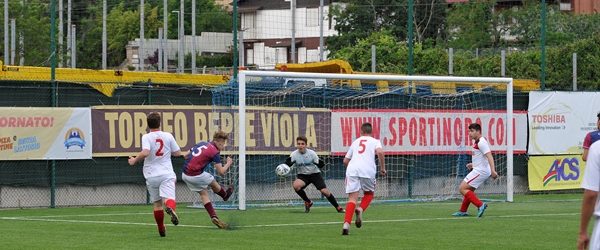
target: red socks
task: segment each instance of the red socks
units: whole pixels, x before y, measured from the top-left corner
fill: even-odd
[[[346,205],[346,209],[345,213],[344,222],[347,223],[351,224],[352,218],[354,214],[356,206],[356,203],[352,202],[348,202]]]
[[[464,196],[463,199],[461,206],[459,211],[462,212],[467,212],[469,204],[470,204],[470,200],[466,197],[468,196]]]
[[[158,227],[159,231],[164,232],[164,227],[165,229],[164,222],[164,214],[163,210],[154,210],[154,217]]]
[[[176,210],[176,204],[175,200],[171,199],[167,199],[165,202],[165,205],[173,210]]]
[[[227,194],[225,188],[222,187],[224,186],[220,186],[221,188],[217,194],[218,195],[223,198],[225,198],[225,197]]]
[[[217,217],[216,213],[213,207],[211,202],[207,202],[209,203],[204,204],[204,206],[208,213],[211,218]]]
[[[479,208],[480,207],[483,205],[483,202],[480,201],[474,192],[469,190],[464,196],[465,199],[472,203],[477,207]],[[463,201],[463,205],[465,203],[464,199]],[[461,206],[461,212],[462,210],[462,204]],[[468,204],[467,205],[468,207]],[[465,210],[466,212],[466,209]]]
[[[361,201],[360,207],[362,208],[363,212],[366,211],[366,210],[373,199],[374,195],[374,193],[369,191],[370,192],[364,192],[364,195]]]

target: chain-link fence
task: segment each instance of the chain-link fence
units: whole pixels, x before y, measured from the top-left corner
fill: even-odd
[[[145,182],[140,166],[132,167],[127,164],[127,157],[96,157],[90,160],[20,161],[0,161],[0,207],[73,206],[77,205],[140,204],[146,202]],[[85,107],[107,105],[211,105],[211,92],[209,88],[190,85],[162,85],[145,82],[138,84],[110,84],[116,89],[111,97],[107,96],[86,84],[57,83],[57,92],[58,107]],[[50,107],[52,103],[52,85],[48,82],[1,81],[0,86],[0,107]],[[193,194],[180,191],[179,200],[191,202],[197,199]],[[183,159],[173,159],[175,173],[180,174]],[[179,190],[185,190],[183,184]]]

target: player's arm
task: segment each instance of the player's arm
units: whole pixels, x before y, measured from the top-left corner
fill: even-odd
[[[387,173],[385,165],[385,152],[384,154],[383,148],[379,147],[378,149],[377,147],[375,151],[378,158],[380,172],[382,176],[386,176]]]
[[[351,159],[349,158],[344,158],[343,163],[345,167],[347,167]]]
[[[324,167],[325,166],[325,162],[319,158],[319,156],[315,153],[317,152],[313,152],[313,163],[320,169]]]
[[[138,162],[143,160],[150,154],[150,150],[148,149],[144,149],[138,153],[135,157],[131,156],[129,157],[128,161],[129,165],[133,166]]]
[[[586,189],[585,189],[583,197],[582,205],[581,210],[581,219],[580,224],[579,235],[577,245],[578,243],[578,249],[587,249],[589,241],[588,232],[588,224],[594,211],[596,201],[598,192]]]
[[[228,171],[231,166],[233,162],[232,158],[229,155],[226,160],[226,162],[224,166],[221,162],[215,164],[214,166],[217,171],[217,172],[219,175],[223,175]]]
[[[499,176],[498,175],[496,171],[495,166],[494,160],[492,155],[491,152],[489,152],[485,154],[485,155],[489,164],[491,172],[491,177],[495,179]]]
[[[289,165],[287,166],[291,167],[295,164],[294,160],[293,162],[291,156],[286,159],[284,164]]]
[[[349,163],[352,158],[353,153],[353,149],[354,143],[353,143],[350,148],[346,154],[344,160],[343,158],[343,163],[346,168],[347,168]]]
[[[590,145],[591,145],[591,133],[588,133],[585,138],[582,145],[583,149],[583,153],[582,158],[583,161],[587,161],[588,154]]]
[[[129,165],[133,166],[138,162],[144,160],[150,153],[151,144],[150,139],[147,134],[142,136],[142,149],[135,157],[131,156],[129,157],[128,161]]]

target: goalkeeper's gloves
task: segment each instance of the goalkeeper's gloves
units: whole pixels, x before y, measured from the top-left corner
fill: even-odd
[[[291,157],[288,157],[285,162],[285,164],[289,166],[289,167],[293,167],[291,166],[295,163],[293,161],[292,163]]]

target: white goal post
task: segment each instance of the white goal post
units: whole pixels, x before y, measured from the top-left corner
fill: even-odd
[[[237,141],[239,148],[239,164],[238,209],[242,210],[246,210],[246,86],[248,77],[271,77],[292,78],[315,79],[357,80],[380,81],[434,82],[480,83],[506,85],[506,121],[505,125],[506,137],[506,201],[513,202],[513,144],[513,124],[513,78],[484,77],[465,77],[443,76],[417,76],[397,75],[345,74],[323,73],[311,73],[268,71],[240,71],[238,77],[239,91],[238,96],[239,100],[238,112],[239,112]]]

